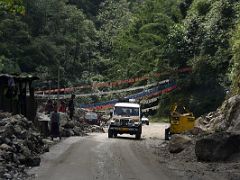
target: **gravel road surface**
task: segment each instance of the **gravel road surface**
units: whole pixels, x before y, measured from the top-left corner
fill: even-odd
[[[30,170],[29,173],[36,175],[31,179],[50,180],[97,180],[95,179],[104,180],[157,180],[161,179],[165,180],[170,179],[179,179],[176,174],[171,173],[157,161],[156,155],[150,151],[150,144],[147,144],[148,140],[157,138],[159,139],[163,138],[164,128],[168,125],[164,124],[152,124],[149,126],[143,126],[143,135],[141,140],[135,140],[134,136],[126,135],[122,135],[116,138],[110,139],[107,138],[107,133],[92,134],[87,137],[72,137],[64,140],[51,148],[49,153],[43,154],[41,166]]]
[[[183,180],[236,180],[240,179],[239,166],[239,161],[236,159],[227,163],[205,163],[197,161],[194,152],[194,145],[189,146],[186,150],[178,154],[170,154],[168,151],[168,142],[164,142],[164,129],[169,125],[155,123],[143,127],[143,134],[141,140],[135,140],[133,136],[127,135],[123,135],[110,139],[107,138],[107,133],[96,133],[86,137],[70,137],[51,147],[50,152],[46,153],[42,157],[41,166],[29,170],[29,174],[32,175],[30,179],[48,180],[169,180]]]

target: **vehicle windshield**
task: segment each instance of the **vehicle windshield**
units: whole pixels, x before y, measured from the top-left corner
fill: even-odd
[[[129,107],[115,107],[114,114],[114,115],[123,116],[139,116],[139,108]]]

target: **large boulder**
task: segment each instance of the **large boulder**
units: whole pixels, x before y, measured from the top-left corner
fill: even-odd
[[[192,142],[191,138],[185,135],[182,135],[176,134],[172,136],[170,142],[169,141],[169,145],[168,149],[170,153],[179,153],[185,149],[188,145],[192,143]]]
[[[32,167],[37,166],[39,166],[41,161],[41,160],[39,156],[30,156],[32,157],[27,157],[25,160],[25,165],[28,166]]]
[[[218,132],[220,133],[215,133],[202,138],[196,141],[195,152],[196,156],[199,161],[223,161],[227,159],[233,155],[235,153],[240,152],[240,135],[238,134],[229,133],[225,132]]]
[[[71,129],[75,127],[75,125],[73,121],[70,121],[68,122],[62,126],[67,129],[71,128]]]

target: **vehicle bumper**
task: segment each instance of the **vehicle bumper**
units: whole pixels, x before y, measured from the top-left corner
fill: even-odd
[[[135,134],[139,132],[139,127],[109,127],[109,130],[116,133],[123,134]]]

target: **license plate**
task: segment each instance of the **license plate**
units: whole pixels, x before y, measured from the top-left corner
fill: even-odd
[[[121,128],[120,131],[128,131],[130,129],[126,128]]]
[[[172,119],[171,124],[179,124],[179,121],[173,120]]]

